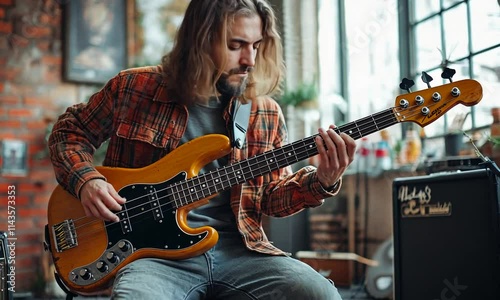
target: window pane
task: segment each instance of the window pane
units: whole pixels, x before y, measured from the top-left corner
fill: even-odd
[[[471,15],[472,41],[473,51],[481,50],[500,43],[500,11],[498,1],[470,0],[471,10]]]
[[[348,117],[349,122],[393,106],[395,100],[395,96],[399,91],[399,84],[398,35],[397,25],[398,20],[396,0],[382,1],[363,0],[363,1],[345,1],[346,21],[346,31],[348,51],[348,64],[349,108],[350,112]]]
[[[422,20],[424,18],[429,16],[434,13],[438,12],[440,9],[440,1],[434,0],[413,0],[412,5],[414,9],[414,21]]]
[[[334,1],[326,0],[321,0],[319,3],[319,22],[318,43],[320,62],[320,82],[321,92],[325,95],[340,94],[340,69],[332,66],[340,66],[340,56],[338,53],[340,47],[337,32],[338,34],[338,5]]]
[[[491,112],[491,108],[496,107],[500,107],[500,47],[498,47],[482,54],[473,57],[475,79],[480,82],[483,88],[483,99],[475,106],[476,112],[476,118],[477,126],[489,125],[492,121]]]
[[[318,38],[319,60],[319,80],[320,94],[318,97],[319,101],[320,117],[321,126],[326,127],[332,124],[340,124],[344,122],[348,110],[346,101],[341,95],[341,83],[342,81],[340,67],[340,57],[339,53],[340,45],[338,37],[338,22],[339,18],[338,9],[338,2],[329,0],[321,0],[319,3],[319,27]]]
[[[457,3],[462,2],[464,2],[464,0],[443,0],[443,8],[446,9]]]
[[[435,17],[419,24],[415,28],[415,32],[416,62],[417,70],[424,70],[439,66],[442,60],[442,57],[441,50],[442,52],[441,39],[442,41],[439,18]]]
[[[455,60],[467,56],[469,52],[468,49],[469,44],[467,22],[464,20],[467,20],[467,12],[465,3],[443,13],[444,26],[445,30],[444,32],[445,37],[446,51],[445,55],[447,60]]]

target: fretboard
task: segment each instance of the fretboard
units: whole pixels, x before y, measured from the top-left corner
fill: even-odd
[[[184,206],[222,191],[257,177],[288,166],[318,154],[315,138],[317,134],[283,146],[279,148],[267,151],[255,156],[185,180],[177,182],[171,185],[168,193],[174,202],[176,207]],[[346,133],[354,139],[358,139],[362,137],[388,127],[399,122],[394,113],[393,108],[391,108],[358,120],[343,125],[336,128],[337,133]]]

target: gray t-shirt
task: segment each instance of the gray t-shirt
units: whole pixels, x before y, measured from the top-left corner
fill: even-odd
[[[237,231],[237,228],[234,215],[230,207],[230,191],[227,190],[220,193],[209,201],[209,203],[190,211],[188,215],[188,223],[190,227],[197,227],[207,225],[212,227],[219,231]],[[194,104],[188,107],[189,116],[186,130],[180,142],[182,144],[201,136],[209,134],[217,134],[228,135],[224,120],[222,116],[224,108],[215,102],[211,102],[209,106]],[[199,174],[225,166],[228,162],[228,157],[226,156],[213,161],[205,166],[200,170]]]

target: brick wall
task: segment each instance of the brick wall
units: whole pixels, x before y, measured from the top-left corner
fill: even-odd
[[[28,175],[20,177],[2,175],[0,179],[0,230],[7,231],[8,223],[7,192],[10,185],[15,187],[15,248],[15,292],[35,291],[41,272],[43,254],[42,239],[43,227],[46,223],[47,205],[50,194],[56,184],[51,164],[44,152],[46,148],[45,139],[47,124],[61,113],[64,108],[77,101],[78,96],[88,87],[63,82],[62,74],[61,8],[57,0],[0,0],[0,140],[15,139],[26,141],[28,145]]]

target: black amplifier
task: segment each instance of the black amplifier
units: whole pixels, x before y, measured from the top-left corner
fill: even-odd
[[[446,159],[440,159],[428,160],[424,162],[426,174],[431,174],[441,172],[464,171],[478,169],[485,167],[480,165],[485,162],[478,156],[472,157],[459,157],[449,157]]]
[[[395,179],[393,183],[394,272],[395,300],[416,300],[455,299],[459,300],[500,299],[500,268],[499,184],[499,178],[487,168],[462,172],[440,173],[432,175]]]

